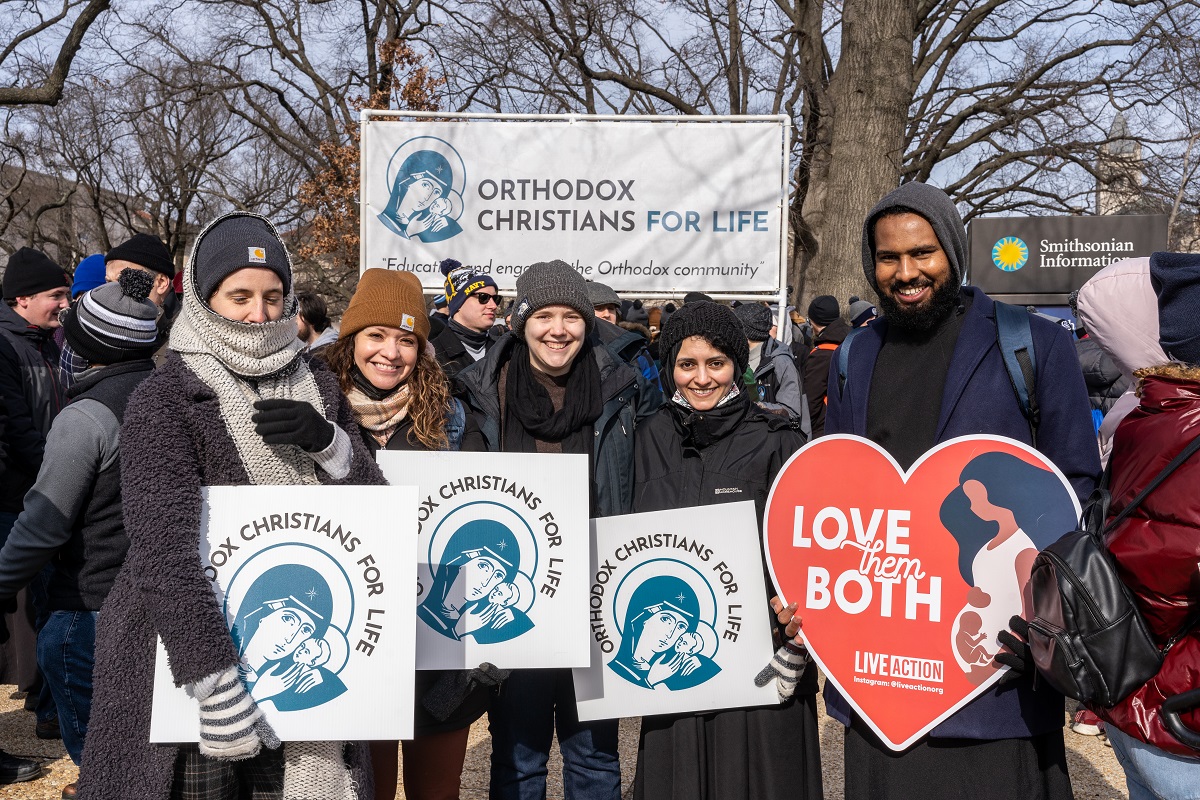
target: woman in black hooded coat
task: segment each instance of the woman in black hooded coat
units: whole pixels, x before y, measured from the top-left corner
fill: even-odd
[[[664,368],[661,374],[668,402],[639,429],[635,444],[635,513],[752,499],[760,522],[771,485],[786,460],[806,442],[790,419],[760,410],[738,384],[748,359],[748,341],[739,321],[730,309],[710,301],[687,304],[670,317],[660,339]],[[781,704],[755,708],[643,717],[634,797],[727,800],[816,800],[822,796],[816,705],[816,668],[803,670],[803,655],[794,653],[789,659],[800,673],[798,681],[780,681]],[[781,647],[786,637],[778,626],[774,645]],[[779,662],[769,653],[763,653],[763,662]],[[763,614],[772,613],[764,596]]]

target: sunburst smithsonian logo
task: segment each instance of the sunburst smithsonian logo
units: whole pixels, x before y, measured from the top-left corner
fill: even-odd
[[[1027,263],[1029,255],[1029,251],[1025,242],[1019,238],[1010,236],[1002,238],[995,243],[992,250],[992,261],[1000,269],[1007,272],[1017,271]]]

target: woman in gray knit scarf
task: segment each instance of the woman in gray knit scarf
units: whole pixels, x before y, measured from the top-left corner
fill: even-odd
[[[290,742],[281,747],[238,675],[238,653],[198,556],[202,485],[385,484],[364,445],[335,377],[323,365],[308,360],[296,335],[296,308],[290,259],[272,223],[256,214],[236,213],[220,217],[200,234],[186,269],[183,312],[170,333],[170,359],[131,397],[120,434],[124,514],[130,545],[127,560],[100,614],[97,634],[94,702],[78,787],[83,800],[227,800],[368,800],[373,795],[368,750],[361,743]],[[200,702],[200,745],[149,744],[156,639],[162,637],[174,679]]]

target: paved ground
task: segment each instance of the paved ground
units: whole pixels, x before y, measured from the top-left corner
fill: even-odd
[[[23,710],[21,701],[9,699],[14,687],[0,685],[0,746],[13,754],[40,760],[45,764],[46,774],[38,780],[0,788],[0,800],[59,800],[62,786],[73,780],[77,774],[59,741],[40,741],[33,736],[34,716]],[[1067,732],[1068,756],[1075,796],[1079,800],[1123,800],[1127,797],[1123,774],[1111,751],[1095,737],[1086,737]],[[484,800],[487,796],[487,781],[490,747],[485,720],[473,727],[463,780],[462,800]],[[821,723],[825,794],[826,800],[839,800],[842,796],[842,737],[840,725],[823,717]],[[624,777],[625,797],[631,797],[632,766],[635,762],[638,728],[638,720],[628,719],[621,723],[621,762],[630,766]],[[556,753],[552,756],[549,798],[561,798],[560,763]]]

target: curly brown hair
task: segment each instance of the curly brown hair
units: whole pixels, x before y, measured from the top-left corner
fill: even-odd
[[[445,430],[445,424],[451,408],[451,395],[447,378],[439,363],[427,347],[424,339],[418,336],[419,359],[407,382],[410,392],[408,417],[413,421],[409,436],[410,443],[420,445],[430,450],[449,450],[449,440]],[[341,390],[347,395],[354,386],[353,377],[355,335],[340,338],[317,356],[327,363],[337,376]]]

